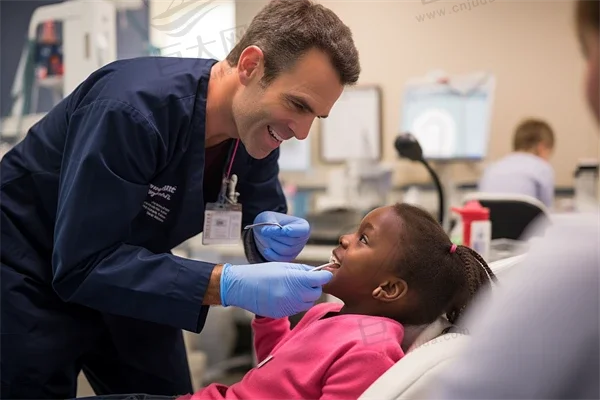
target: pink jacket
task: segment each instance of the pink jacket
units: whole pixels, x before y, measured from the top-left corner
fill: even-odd
[[[336,315],[322,319],[327,313],[340,311],[341,304],[325,303],[311,308],[292,331],[288,319],[275,319],[263,318],[255,319],[252,324],[255,336],[255,346],[259,364],[245,375],[242,381],[229,387],[219,384],[212,384],[192,395],[181,398],[194,400],[205,399],[357,399],[367,388],[404,355],[400,345],[405,334],[402,324],[388,318],[359,315]]]

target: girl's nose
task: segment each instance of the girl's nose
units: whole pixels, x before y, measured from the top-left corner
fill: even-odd
[[[348,235],[344,235],[342,236],[341,236],[339,241],[340,245],[344,248],[347,248],[349,244],[349,242]]]

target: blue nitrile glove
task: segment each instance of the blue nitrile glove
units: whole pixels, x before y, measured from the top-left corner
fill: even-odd
[[[265,317],[280,318],[293,315],[307,310],[318,300],[322,293],[322,286],[330,281],[333,275],[330,271],[310,271],[313,267],[301,264],[272,262],[268,263],[245,265],[235,265],[227,264],[223,266],[220,283],[221,302],[222,306],[235,306]]]
[[[298,256],[308,241],[310,233],[310,227],[307,221],[301,218],[275,212],[267,211],[261,213],[255,218],[254,223],[272,222],[276,222],[283,226],[281,228],[275,225],[266,225],[253,228],[254,236],[257,248],[264,258],[269,261],[292,261]]]

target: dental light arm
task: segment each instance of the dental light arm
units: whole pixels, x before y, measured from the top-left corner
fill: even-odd
[[[395,147],[400,157],[403,158],[422,163],[432,177],[438,193],[439,207],[438,217],[440,224],[444,223],[445,204],[443,188],[437,174],[424,158],[422,149],[416,138],[410,133],[406,132],[399,135],[395,141]]]

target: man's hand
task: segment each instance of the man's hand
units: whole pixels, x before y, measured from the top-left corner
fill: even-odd
[[[253,228],[254,237],[258,250],[267,261],[280,261],[284,262],[294,260],[300,253],[308,241],[310,233],[310,226],[306,220],[296,217],[269,211],[265,211],[256,217],[254,223],[275,222],[279,223],[282,227],[271,225],[264,225]]]
[[[268,263],[245,265],[237,265],[225,264],[222,269],[220,290],[222,306],[235,306],[265,317],[280,318],[296,314],[309,309],[320,297],[322,293],[322,286],[330,281],[333,276],[331,272],[323,270],[319,271],[310,271],[313,267],[300,264],[272,262]]]

